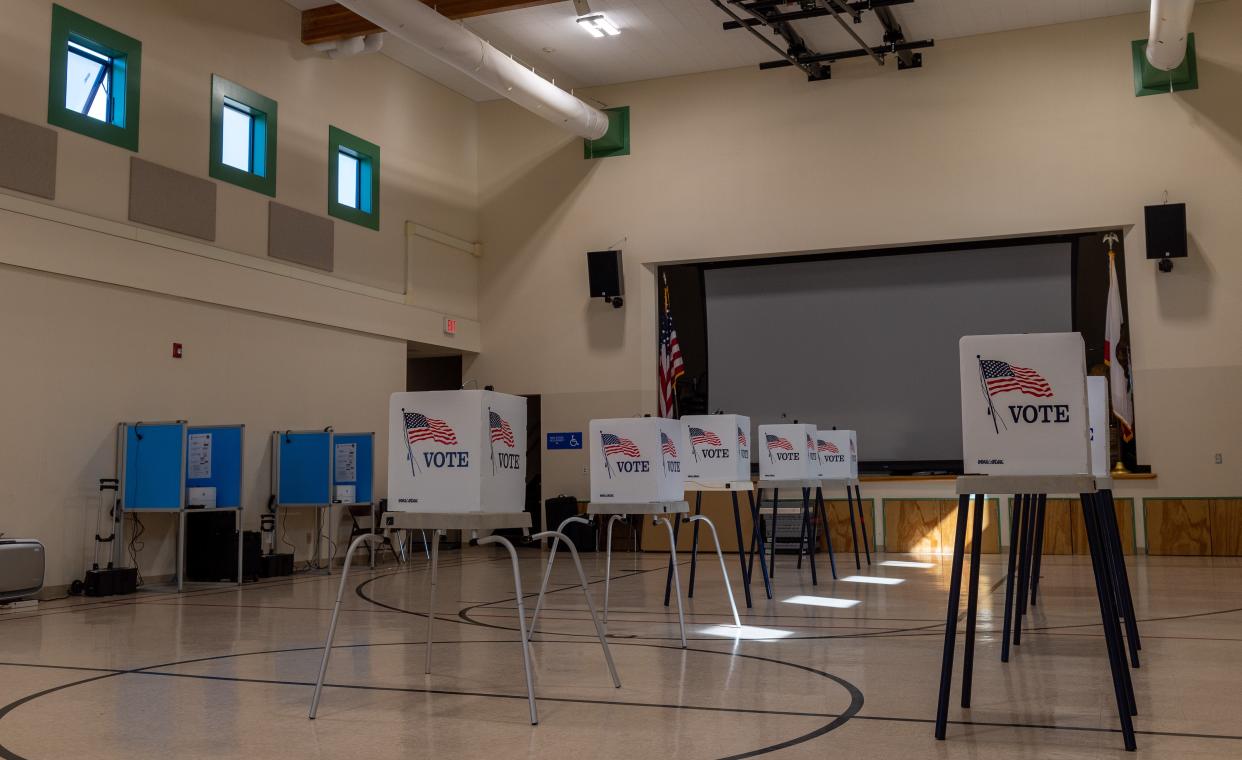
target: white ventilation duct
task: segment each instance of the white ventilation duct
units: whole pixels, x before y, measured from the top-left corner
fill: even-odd
[[[373,33],[349,38],[310,45],[313,49],[325,53],[331,59],[346,58],[361,54],[368,54],[380,51],[383,45],[383,33]]]
[[[1146,58],[1154,68],[1164,71],[1170,71],[1177,68],[1185,58],[1190,22],[1196,0],[1152,0],[1148,42],[1146,50]]]
[[[402,40],[418,47],[535,114],[583,138],[598,139],[608,131],[608,118],[604,113],[552,84],[517,62],[459,24],[446,18],[419,0],[338,0],[341,4]]]

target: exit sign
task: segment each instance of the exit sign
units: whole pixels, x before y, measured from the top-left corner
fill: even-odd
[[[444,322],[444,333],[450,335],[455,335],[457,332],[457,319],[445,317]]]

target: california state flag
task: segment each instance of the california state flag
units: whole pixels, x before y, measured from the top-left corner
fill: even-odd
[[[1125,351],[1120,351],[1124,318],[1115,261],[1115,252],[1109,248],[1109,286],[1105,330],[1105,361],[1109,368],[1110,399],[1113,414],[1118,420],[1123,440],[1128,441],[1133,440],[1133,407],[1129,368],[1128,345]]]

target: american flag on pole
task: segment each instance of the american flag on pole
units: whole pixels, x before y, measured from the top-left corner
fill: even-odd
[[[1036,370],[1012,365],[1004,361],[980,359],[980,371],[990,397],[1004,392],[1018,391],[1026,395],[1041,398],[1048,398],[1054,395],[1048,382]]]
[[[494,443],[499,442],[510,448],[515,447],[515,440],[513,431],[508,422],[492,410],[489,415],[490,440]]]
[[[818,451],[831,454],[840,454],[839,448],[833,443],[829,441],[820,440],[818,443]]]
[[[775,450],[793,451],[793,445],[785,438],[770,434],[766,434],[766,443],[768,451]]]
[[[660,433],[661,443],[661,449],[663,453],[674,458],[678,457],[677,450],[673,441],[663,432]]]
[[[456,445],[458,441],[454,431],[449,425],[442,420],[431,418],[417,412],[404,412],[403,416],[408,442],[411,444],[427,440],[431,440],[444,445]]]
[[[668,286],[665,278],[663,293],[663,311],[661,315],[659,327],[658,406],[658,416],[671,418],[676,416],[676,382],[685,372],[679,343],[670,312]]]
[[[612,455],[621,455],[633,458],[637,458],[641,456],[641,452],[633,441],[623,437],[608,433],[601,433],[601,440],[604,453],[606,457]]]
[[[689,427],[688,431],[692,445],[721,446],[721,440],[715,433],[695,427]]]

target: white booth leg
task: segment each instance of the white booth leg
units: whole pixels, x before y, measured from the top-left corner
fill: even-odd
[[[700,515],[696,515],[689,518],[691,522],[702,522],[706,524],[711,531],[722,571],[725,586],[728,599],[730,603],[735,624],[738,628],[742,627],[731,584],[715,526],[706,516]]]
[[[664,522],[669,535],[670,555],[672,560],[673,578],[679,621],[681,644],[683,649],[688,647],[686,638],[684,613],[676,554],[676,539],[671,522],[666,516],[658,515],[653,518],[653,523]]]
[[[514,581],[522,650],[531,721],[532,726],[538,724],[537,710],[534,691],[528,640],[525,622],[525,614],[523,596],[518,558],[515,548],[507,538],[499,535],[491,535],[478,540],[479,545],[498,543],[504,546],[510,554]]]
[[[610,589],[611,569],[612,537],[612,531],[614,522],[625,519],[625,515],[611,515],[608,521],[607,527],[605,585],[602,615],[603,622],[606,628],[608,614]]]
[[[428,605],[425,652],[425,674],[431,674],[433,630],[435,601],[438,580],[438,560],[440,540],[443,531],[433,530],[432,534],[429,601]]]
[[[340,612],[343,597],[347,583],[348,574],[355,550],[364,542],[372,542],[383,541],[380,536],[372,534],[365,534],[357,537],[352,543],[347,551],[337,595],[332,614],[318,676],[315,687],[309,712],[308,719],[315,719],[332,647]]]
[[[601,645],[615,687],[620,688],[621,684],[618,674],[606,640],[605,631],[595,610],[590,593],[586,576],[581,564],[576,548],[569,539],[558,531],[548,531],[531,536],[533,541],[557,536],[566,543],[576,568],[587,605]]]
[[[547,589],[559,542],[563,540],[569,542],[563,532],[566,526],[572,522],[578,522],[589,525],[588,519],[578,516],[572,516],[562,521],[556,531],[548,531],[541,533],[539,537],[553,537],[553,541],[543,577],[535,608],[529,628],[529,637],[533,637],[536,628],[537,620]]]

